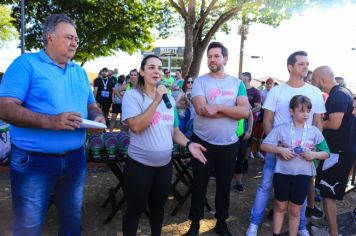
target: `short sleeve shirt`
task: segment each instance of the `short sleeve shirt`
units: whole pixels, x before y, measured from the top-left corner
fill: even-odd
[[[286,83],[274,87],[271,89],[264,103],[263,108],[274,112],[274,121],[273,125],[274,127],[280,124],[287,123],[291,123],[291,117],[289,111],[289,103],[293,96],[298,95],[302,95],[306,96],[310,99],[312,103],[312,107],[309,118],[307,121],[308,126],[312,124],[313,116],[315,114],[321,114],[325,113],[325,106],[322,95],[321,91],[316,87],[305,82],[304,86],[297,88],[291,87]]]
[[[22,106],[34,112],[51,115],[56,115],[63,112],[79,112],[83,118],[88,118],[88,112],[87,105],[95,102],[86,72],[78,65],[70,61],[67,64],[65,69],[59,66],[46,54],[44,50],[39,51],[41,52],[24,54],[18,57],[9,67],[5,73],[0,88],[0,97],[9,97],[18,99],[22,102]],[[84,144],[86,134],[85,129],[77,129],[73,131],[56,130],[52,130],[37,128],[28,128],[11,125],[10,132],[13,143],[20,148],[30,151],[49,153],[60,153],[78,148]]]
[[[332,153],[338,153],[339,151],[351,153],[354,140],[352,138],[353,132],[351,127],[353,127],[353,117],[352,113],[353,107],[353,101],[352,97],[350,93],[347,89],[340,86],[334,86],[331,90],[328,98],[326,102],[326,110],[325,119],[328,120],[331,113],[344,113],[340,128],[337,130],[324,129],[323,133],[327,142]]]
[[[94,80],[94,87],[97,87],[98,89],[96,97],[96,100],[100,103],[111,103],[112,101],[112,91],[115,85],[113,78],[105,78],[99,77]]]
[[[222,79],[216,79],[206,74],[205,75],[198,77],[194,82],[192,90],[192,98],[199,96],[203,96],[208,104],[212,105],[219,104],[226,106],[236,106],[236,100],[238,96],[246,96],[246,88],[240,79],[230,76],[228,76]],[[228,145],[238,141],[238,136],[236,135],[237,121],[228,117],[216,118],[214,119],[197,115],[194,120],[193,131],[198,137],[207,142],[216,145]]]
[[[252,108],[255,106],[255,103],[261,103],[261,95],[259,90],[253,87],[252,87],[248,89],[247,90],[247,94],[249,103]],[[253,115],[254,121],[254,123],[257,119],[257,113],[256,111]]]
[[[178,127],[178,118],[174,108],[168,109],[162,100],[154,114],[154,116],[149,127],[137,134],[129,130],[130,142],[128,149],[128,155],[133,159],[145,165],[152,166],[163,166],[170,163],[173,145],[172,139],[175,126]],[[150,106],[153,101],[150,97],[144,94],[143,95],[136,89],[133,88],[126,92],[123,98],[122,111],[122,119],[124,122],[128,119],[137,116],[141,114]],[[173,107],[175,107],[175,102],[172,96],[167,95]]]
[[[295,128],[294,138],[295,142],[292,146],[292,140],[291,123],[285,123],[273,128],[262,143],[269,144],[277,147],[279,143],[287,145],[291,148],[301,146],[303,133],[303,128]],[[277,155],[277,161],[275,169],[275,173],[278,173],[290,175],[305,175],[312,176],[316,174],[314,166],[311,161],[307,161],[299,155],[298,155],[293,159],[287,162]],[[304,142],[303,149],[307,148],[311,150],[315,149],[315,146],[320,144],[325,140],[320,130],[314,126],[306,127],[306,133]]]

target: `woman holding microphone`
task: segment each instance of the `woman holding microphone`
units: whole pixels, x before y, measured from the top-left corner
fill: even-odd
[[[168,96],[169,100],[173,107],[169,109],[162,100],[163,94],[165,97],[167,92],[165,86],[160,84],[162,77],[162,62],[160,58],[154,55],[148,55],[142,60],[137,84],[136,88],[132,89],[124,94],[122,109],[123,122],[129,126],[130,144],[128,150],[128,156],[124,169],[124,179],[126,186],[127,209],[123,218],[122,227],[124,236],[136,236],[139,218],[147,204],[150,211],[150,217],[151,235],[156,236],[160,235],[163,221],[164,207],[167,198],[171,188],[172,168],[171,158],[173,145],[173,141],[188,148],[193,157],[205,164],[206,160],[202,152],[206,149],[199,144],[189,141],[179,130],[177,113],[173,97]]]

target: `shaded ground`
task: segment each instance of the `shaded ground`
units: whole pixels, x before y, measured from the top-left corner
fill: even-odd
[[[100,207],[107,197],[109,189],[117,184],[117,180],[108,168],[99,165],[89,168],[87,180],[83,210],[83,235],[94,236],[113,236],[122,235],[121,230],[121,223],[124,207],[118,212],[109,224],[103,224],[103,223],[110,211],[109,207],[105,208]],[[245,192],[239,194],[235,189],[231,189],[230,217],[227,222],[233,235],[244,235],[249,223],[250,210],[253,202],[256,190],[260,180],[260,172],[262,168],[261,161],[255,159],[250,162],[250,168],[249,173],[244,178]],[[177,203],[175,199],[171,197],[167,202],[166,207],[166,212],[163,230],[163,235],[182,235],[188,230],[190,223],[187,219],[187,216],[190,205],[190,199],[184,204],[176,216],[169,215]],[[11,203],[9,173],[0,170],[0,236],[4,236],[11,235]],[[356,225],[352,220],[350,213],[356,205],[356,191],[354,190],[346,195],[344,201],[338,203],[338,215],[339,229],[343,236],[356,235]],[[57,235],[58,228],[56,214],[56,210],[53,205],[49,211],[47,217],[43,235]],[[213,214],[206,211],[205,218],[201,224],[200,235],[216,235],[213,230],[215,224],[215,220]],[[139,229],[139,235],[150,235],[149,225],[147,217],[143,215],[140,222]],[[259,236],[271,235],[271,220],[266,217],[259,231]],[[210,205],[214,206],[214,197],[215,181],[211,180],[209,185],[208,194],[208,198]],[[270,202],[268,209],[272,207],[272,202]],[[184,186],[179,186],[183,190]]]

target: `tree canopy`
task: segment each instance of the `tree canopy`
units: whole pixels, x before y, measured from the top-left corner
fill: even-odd
[[[14,19],[10,16],[11,12],[11,11],[9,7],[5,5],[0,5],[0,47],[2,47],[2,46],[5,41],[9,41],[16,38],[18,34],[15,27],[13,26],[11,22]]]
[[[305,6],[306,0],[298,0],[294,1],[284,0],[216,0],[203,0],[199,1],[193,0],[169,0],[169,3],[180,16],[184,25],[185,42],[184,61],[182,68],[183,75],[197,76],[199,73],[200,66],[203,55],[208,45],[218,30],[229,31],[227,24],[228,21],[234,19],[240,19],[243,25],[247,25],[253,22],[263,23],[274,26],[278,26],[282,20],[290,18],[293,12],[301,9]]]
[[[131,54],[137,50],[150,48],[155,39],[152,29],[163,22],[166,8],[162,1],[156,0],[123,0],[119,1],[111,0],[102,1],[98,0],[86,0],[74,1],[56,0],[52,1],[32,0],[26,2],[25,9],[26,35],[25,46],[27,50],[42,48],[42,23],[49,15],[57,13],[62,13],[66,14],[76,21],[77,28],[77,32],[80,39],[80,44],[74,59],[83,63],[101,56],[109,56],[114,54],[118,50],[122,50]],[[20,30],[20,7],[16,4],[13,8],[14,25]]]

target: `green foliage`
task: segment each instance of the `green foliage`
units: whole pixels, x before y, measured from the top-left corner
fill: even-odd
[[[17,32],[15,27],[12,25],[11,21],[13,20],[11,16],[10,17],[11,11],[8,7],[4,5],[0,5],[0,48],[3,44],[3,42],[8,41],[15,39],[18,35],[18,32]]]
[[[141,49],[147,49],[151,47],[155,37],[151,32],[156,26],[162,24],[166,10],[166,6],[159,0],[80,0],[73,1],[59,0],[46,1],[37,0],[26,1],[25,11],[26,15],[26,49],[37,49],[43,47],[42,40],[42,22],[50,15],[56,13],[62,13],[66,14],[76,21],[77,28],[77,32],[80,39],[80,44],[74,59],[83,63],[101,56],[109,56],[114,54],[119,49],[131,54]],[[17,28],[20,28],[20,9],[17,4],[13,9],[13,14]]]
[[[201,59],[207,46],[218,30],[229,33],[230,29],[227,23],[231,20],[236,19],[241,21],[243,25],[247,25],[251,23],[262,23],[277,27],[281,21],[290,18],[294,12],[298,12],[309,6],[314,0],[227,0],[203,0],[199,1],[193,0],[167,0],[173,8],[181,17],[177,22],[177,26],[184,30],[186,41],[183,68],[183,75],[189,74],[194,76],[198,75]]]

